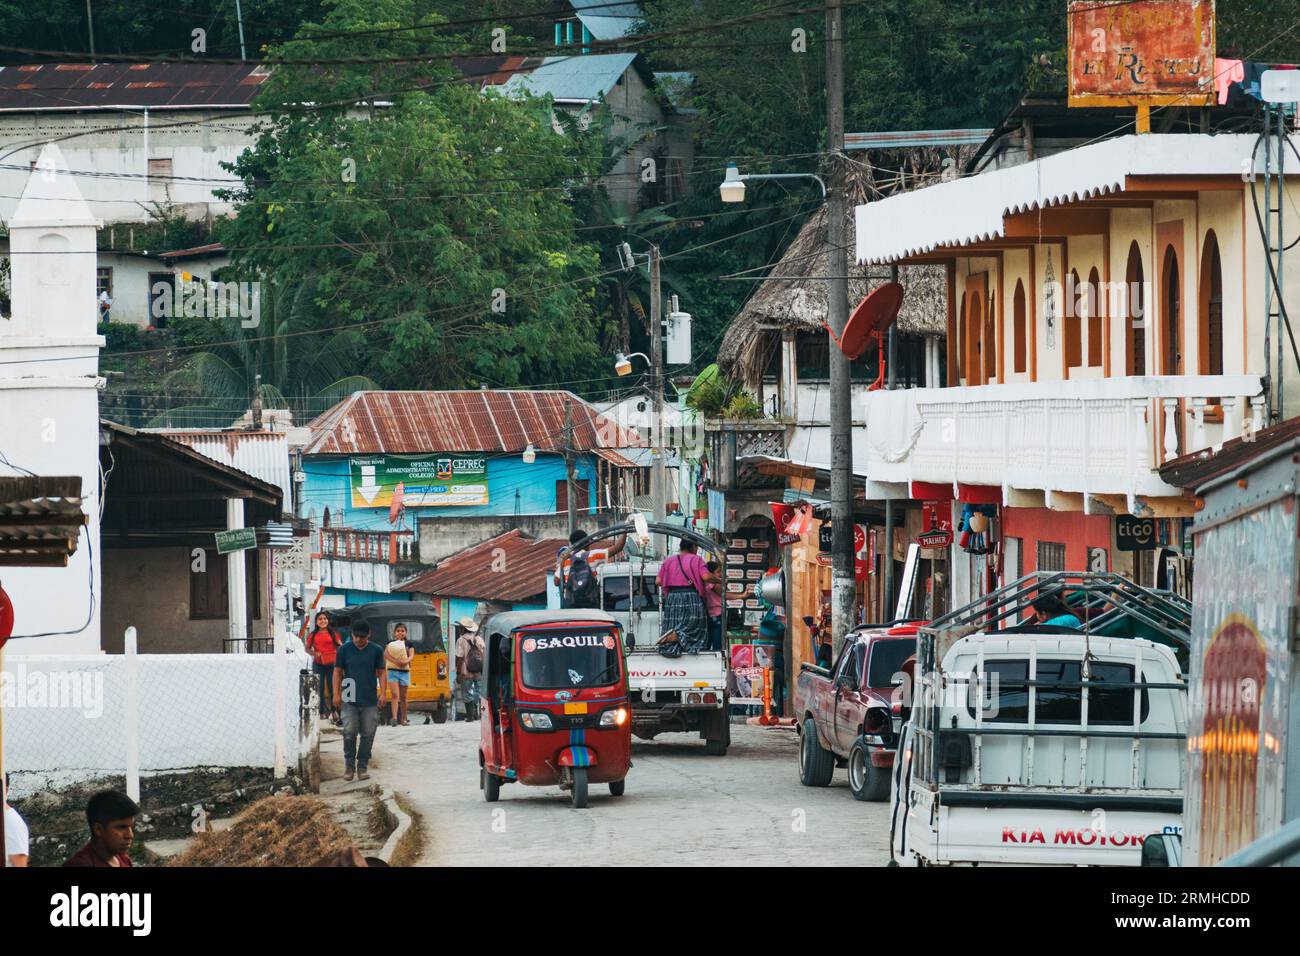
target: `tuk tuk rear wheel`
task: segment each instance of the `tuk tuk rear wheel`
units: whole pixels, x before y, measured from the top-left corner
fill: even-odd
[[[617,797],[621,797],[625,791],[625,779],[609,782],[609,789],[612,796]]]
[[[586,768],[580,768],[574,767],[572,771],[571,802],[573,808],[580,809],[587,807],[588,789],[588,778]]]
[[[484,797],[486,802],[497,802],[499,798],[501,778],[483,769],[483,787]]]

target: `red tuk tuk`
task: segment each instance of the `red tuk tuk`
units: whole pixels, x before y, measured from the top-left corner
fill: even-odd
[[[503,784],[516,782],[536,786],[557,786],[570,792],[572,807],[586,807],[589,783],[608,783],[611,795],[621,797],[630,765],[631,729],[627,679],[621,627],[614,618],[601,611],[573,609],[556,611],[520,611],[497,614],[485,623],[481,698],[480,784],[487,802],[496,802]]]

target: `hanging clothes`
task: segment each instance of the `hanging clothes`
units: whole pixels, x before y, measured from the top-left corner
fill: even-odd
[[[1216,57],[1214,63],[1214,80],[1218,105],[1224,105],[1228,102],[1229,88],[1232,83],[1241,83],[1245,78],[1245,69],[1242,60],[1220,58]]]

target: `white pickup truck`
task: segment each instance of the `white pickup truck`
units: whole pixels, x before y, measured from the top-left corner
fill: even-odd
[[[1136,608],[1142,625],[1128,633],[1152,631],[1179,642],[1183,608],[1169,596],[1135,593],[1136,585],[1085,579],[1111,576],[1038,574],[1022,579],[1020,591],[1058,589],[1086,607],[1084,629],[1023,625],[1015,615],[1002,629],[980,617],[998,617],[999,601],[986,599],[963,621],[960,610],[920,631],[909,718],[902,731],[891,787],[891,860],[900,865],[1140,865],[1143,843],[1151,833],[1181,833],[1187,722],[1186,689],[1175,653],[1168,644],[1126,635],[1118,605]],[[1174,611],[1168,615],[1154,608],[1161,600]]]
[[[698,733],[704,741],[707,754],[724,756],[730,743],[728,712],[728,657],[724,651],[708,651],[671,658],[660,655],[655,647],[662,634],[659,595],[655,579],[660,564],[657,560],[634,558],[628,560],[602,563],[595,569],[600,588],[601,608],[622,622],[630,651],[628,665],[633,734],[643,739],[652,739],[660,733],[675,732]]]

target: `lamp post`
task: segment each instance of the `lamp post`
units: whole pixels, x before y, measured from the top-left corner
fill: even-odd
[[[666,473],[664,457],[663,425],[662,352],[660,345],[660,336],[652,333],[652,344],[651,356],[639,352],[628,355],[618,351],[615,357],[615,371],[618,376],[624,377],[632,373],[632,358],[639,357],[650,365],[654,422],[652,427],[654,447],[652,452],[651,489],[654,520],[661,523],[665,520],[666,508],[665,492],[666,488]],[[652,246],[652,278],[656,280],[658,276],[657,247]],[[652,330],[659,330],[658,309],[652,309]],[[654,281],[652,285],[657,292],[658,281]],[[663,537],[657,536],[661,544]]]
[[[827,197],[827,189],[823,180],[817,175],[810,173],[780,173],[758,174],[741,174],[736,164],[729,163],[725,172],[724,179],[719,187],[721,201],[725,203],[744,203],[746,192],[745,182],[750,181],[757,181],[791,179],[811,179],[819,185],[824,201]]]

